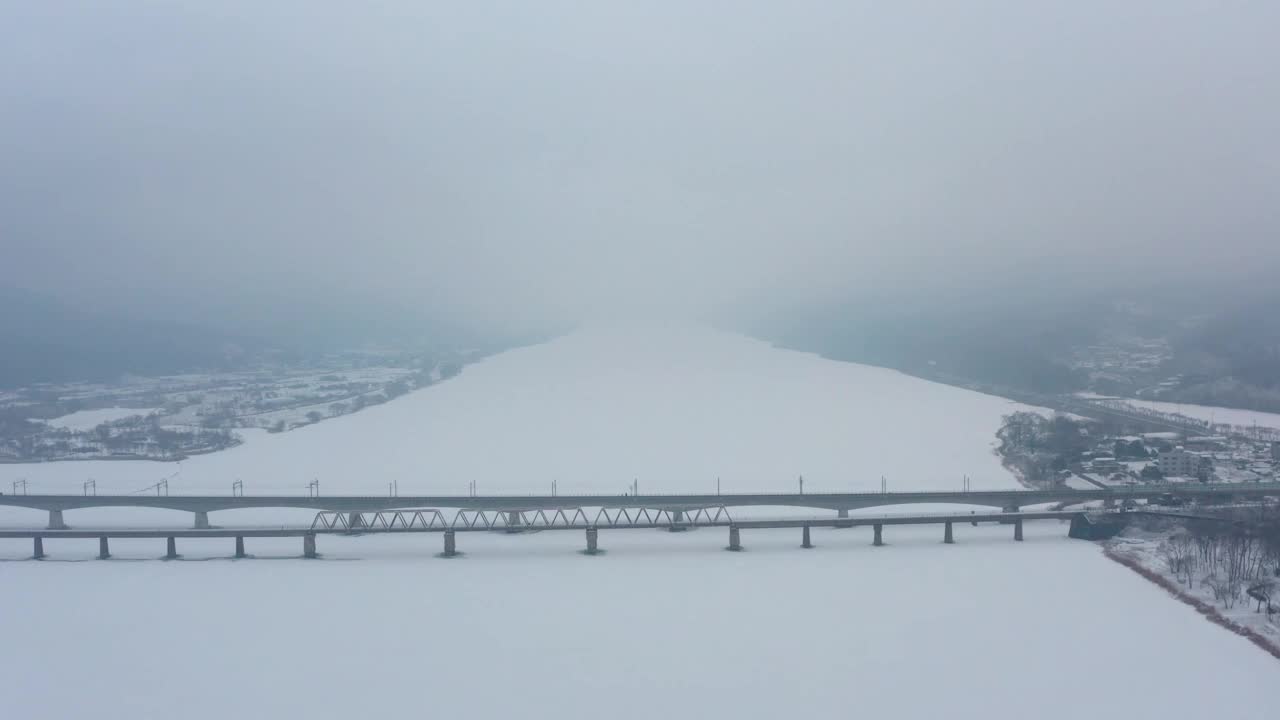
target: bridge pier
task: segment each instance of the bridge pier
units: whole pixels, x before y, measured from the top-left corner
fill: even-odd
[[[165,560],[171,560],[179,558],[176,549],[176,538],[173,536],[168,536],[166,543],[166,551]]]
[[[743,549],[740,541],[740,529],[735,525],[731,525],[729,529],[729,544],[727,549],[731,551],[740,551]]]
[[[245,552],[244,537],[242,536],[235,536],[235,551],[234,558],[241,559],[248,557]]]
[[[347,526],[348,530],[355,530],[367,527],[363,519],[363,514],[359,512],[350,512],[347,516]]]
[[[1009,504],[1002,507],[1001,513],[1015,513],[1019,512],[1020,508],[1017,504]],[[1011,524],[1013,520],[1000,520],[999,523],[1002,524]]]
[[[1023,520],[1019,518],[1014,521],[1014,541],[1023,541]]]
[[[522,514],[518,511],[508,511],[506,514],[506,532],[512,533],[515,532],[519,532],[522,524]]]
[[[873,541],[873,546],[883,546],[883,538],[882,536],[883,524],[874,524],[873,527],[874,534]]]
[[[109,545],[107,536],[99,536],[99,552],[98,559],[105,560],[110,558]]]
[[[43,539],[39,536],[33,537],[33,559],[40,560],[45,557],[43,546]]]
[[[310,559],[314,559],[318,557],[316,546],[316,535],[313,533],[306,533],[303,537],[304,558]]]
[[[210,527],[207,511],[196,511],[194,520],[194,529],[209,529]]]
[[[682,532],[688,530],[688,526],[678,525],[676,524],[684,522],[684,510],[671,510],[672,524],[668,528],[668,532]]]
[[[454,557],[457,553],[456,549],[455,530],[445,530],[443,534],[443,557]]]
[[[945,523],[944,536],[943,542],[946,544],[954,544],[953,533],[953,523],[949,521]]]
[[[591,527],[586,529],[586,554],[593,555],[598,553],[598,532],[597,528]]]
[[[63,510],[49,510],[49,517],[47,529],[54,530],[65,530],[67,527],[63,519]]]
[[[806,525],[802,529],[802,543],[801,547],[807,549],[814,547],[811,541],[811,533],[810,526]]]
[[[846,509],[837,509],[837,517],[841,519],[849,518],[849,509],[845,508]],[[847,524],[839,523],[834,527],[841,528],[848,528],[853,527],[851,523]]]

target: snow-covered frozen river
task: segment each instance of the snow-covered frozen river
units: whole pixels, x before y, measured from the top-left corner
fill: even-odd
[[[601,532],[602,556],[584,557],[579,533],[460,536],[461,559],[438,559],[438,536],[321,538],[321,561],[299,561],[297,539],[250,541],[255,560],[230,561],[230,541],[183,541],[184,561],[161,563],[155,541],[112,541],[116,561],[95,562],[93,541],[50,541],[51,562],[27,562],[28,541],[0,541],[0,676],[5,716],[29,718],[426,716],[443,713],[495,718],[517,712],[534,717],[798,717],[806,714],[1074,718],[1086,708],[1097,718],[1252,717],[1280,702],[1279,664],[1253,645],[1213,625],[1054,523],[1032,523],[1025,543],[1013,543],[1008,527],[957,527],[957,545],[943,546],[938,528],[890,528],[887,547],[872,548],[867,529],[816,531],[817,549],[800,550],[798,531],[745,531],[743,553],[725,553],[722,530]],[[893,490],[959,487],[965,474],[977,489],[1015,486],[991,450],[1000,417],[1018,407],[1005,400],[913,379],[891,371],[837,363],[720,332],[653,330],[586,332],[486,359],[458,378],[373,409],[281,435],[259,435],[234,450],[184,461],[170,492],[227,492],[238,477],[249,493],[298,492],[314,477],[326,492],[384,493],[390,481],[406,493],[463,492],[472,480],[482,492],[544,492],[555,479],[561,492],[621,492],[637,477],[643,492],[709,490],[720,476],[725,491],[791,489],[803,473],[807,490],[878,489],[883,474]],[[102,493],[135,490],[177,470],[173,466],[127,462],[0,466],[0,487],[26,476],[32,491],[78,492],[88,476]],[[5,510],[0,525],[39,523],[39,512]],[[97,521],[99,511],[68,512],[71,523]]]

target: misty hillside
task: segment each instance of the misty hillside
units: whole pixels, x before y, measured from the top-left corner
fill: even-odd
[[[921,376],[961,379],[1042,392],[1067,392],[1084,387],[1086,379],[1066,363],[1073,345],[1090,341],[1095,333],[1087,321],[1088,311],[1077,307],[1034,308],[1026,304],[998,306],[980,303],[911,307],[893,303],[879,304],[864,303],[816,307],[791,315],[785,322],[764,324],[762,334],[784,346],[816,352],[831,358],[890,367]]]
[[[1173,367],[1183,374],[1182,383],[1164,395],[1164,399],[1200,404],[1280,411],[1280,296],[1272,295],[1205,317],[1174,338],[1175,360]]]
[[[1125,396],[1261,410],[1280,410],[1280,298],[1270,294],[1209,298],[1153,291],[1140,303],[1118,294],[1046,299],[1027,295],[1006,303],[962,299],[925,305],[908,301],[848,303],[814,306],[753,325],[753,332],[785,346],[815,352],[836,359],[879,365],[930,378],[1041,393],[1061,393],[1087,390]]]
[[[120,313],[97,312],[74,308],[51,299],[20,291],[0,289],[0,333],[4,349],[0,354],[0,387],[11,387],[34,383],[73,380],[99,381],[113,379],[125,374],[166,374],[195,369],[223,369],[235,366],[243,354],[242,338],[205,327],[144,319]]]
[[[0,336],[5,351],[0,352],[0,387],[16,387],[40,382],[111,381],[125,375],[160,375],[199,371],[235,370],[263,362],[297,363],[317,354],[352,350],[371,345],[411,351],[447,348],[489,351],[529,342],[542,336],[482,334],[413,310],[336,304],[276,304],[267,312],[222,309],[200,315],[172,311],[163,306],[135,312],[119,309],[86,309],[28,291],[0,288]]]

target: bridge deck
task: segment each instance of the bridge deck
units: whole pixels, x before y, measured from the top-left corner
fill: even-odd
[[[795,518],[707,521],[698,523],[662,522],[636,522],[616,524],[596,524],[580,523],[517,528],[457,525],[452,527],[366,527],[355,530],[303,526],[261,527],[223,527],[204,529],[176,528],[80,528],[63,530],[0,528],[0,538],[164,538],[299,537],[307,535],[361,535],[460,532],[533,532],[570,530],[677,529],[715,528],[766,529],[816,527],[857,527],[883,525],[908,525],[958,523],[1007,523],[1017,520],[1065,520],[1080,515],[1082,511],[1034,511],[1006,513],[939,513],[907,515],[861,516],[846,518]]]
[[[1280,496],[1280,483],[1200,484],[1158,484],[1087,490],[920,491],[885,493],[781,493],[713,494],[588,495],[408,496],[252,496],[180,495],[154,496],[130,495],[0,495],[0,505],[54,511],[101,507],[148,507],[193,512],[206,512],[250,508],[292,508],[352,512],[415,508],[449,508],[500,511],[525,511],[580,507],[645,507],[677,510],[716,507],[784,506],[837,510],[924,503],[975,505],[993,507],[1018,507],[1054,503],[1075,504],[1099,500],[1147,499],[1165,495],[1188,498],[1224,495],[1243,497]]]

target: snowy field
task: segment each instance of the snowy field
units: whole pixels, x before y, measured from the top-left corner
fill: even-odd
[[[151,408],[142,409],[113,407],[79,411],[55,418],[43,421],[47,424],[56,427],[66,428],[75,431],[84,431],[92,429],[101,423],[114,421],[135,416],[145,416],[156,411]]]
[[[159,542],[113,542],[116,555],[142,560],[94,561],[92,541],[65,541],[52,547],[57,556],[85,562],[3,562],[0,675],[9,718],[187,718],[508,717],[515,710],[531,717],[685,718],[843,716],[1076,719],[1089,707],[1101,718],[1256,717],[1280,700],[1276,661],[1251,644],[1209,623],[1134,573],[1102,557],[1093,544],[1067,540],[1059,523],[1032,523],[1024,544],[1011,541],[1008,527],[957,527],[957,545],[942,546],[937,528],[887,529],[887,547],[872,548],[868,529],[816,531],[816,549],[798,550],[798,532],[746,531],[744,553],[726,553],[723,530],[602,532],[603,556],[583,557],[579,533],[461,536],[462,558],[433,558],[439,538],[321,538],[321,561],[261,558],[297,555],[297,541],[249,541],[259,559],[161,562]],[[213,547],[179,547],[198,557],[230,552],[226,540]]]
[[[397,482],[400,494],[464,493],[473,479],[481,493],[548,492],[553,479],[562,494],[581,492],[623,493],[637,478],[642,492],[713,492],[719,476],[724,491],[794,491],[801,474],[809,491],[879,490],[883,474],[891,490],[960,489],[967,474],[974,490],[1017,487],[992,450],[1001,416],[1020,407],[1004,399],[919,380],[890,370],[829,361],[816,356],[774,349],[763,342],[732,335],[689,330],[629,332],[584,332],[543,345],[515,350],[468,366],[460,377],[374,408],[282,434],[248,433],[241,447],[184,461],[170,484],[171,493],[229,493],[233,481],[242,478],[247,494],[299,493],[315,477],[325,492],[386,494],[389,482]],[[0,466],[0,489],[26,476],[32,492],[80,492],[84,479],[95,478],[99,493],[135,491],[175,472],[175,465],[141,461],[92,461]]]
[[[1163,412],[1174,413],[1214,423],[1248,428],[1255,425],[1280,430],[1280,414],[1231,408],[1131,399],[1126,398],[1125,401],[1133,405]]]
[[[230,561],[231,541],[179,541],[180,561],[161,562],[162,541],[112,541],[113,561],[96,561],[93,540],[48,541],[49,562],[29,562],[30,541],[0,540],[0,675],[5,717],[218,718],[430,716],[699,717],[780,718],[822,713],[835,716],[1080,718],[1256,717],[1280,701],[1280,665],[1248,642],[1210,624],[1132,572],[1104,558],[1095,544],[1065,539],[1065,525],[1029,523],[1026,543],[1013,543],[1010,527],[956,527],[957,545],[941,545],[941,528],[886,528],[887,547],[872,548],[868,529],[814,531],[817,549],[800,550],[798,531],[743,531],[744,553],[726,553],[727,531],[601,531],[602,556],[584,557],[580,532],[459,535],[460,559],[438,559],[440,536],[320,538],[320,561],[299,560],[300,540],[248,540],[252,560]],[[833,362],[730,335],[697,331],[588,332],[499,355],[467,368],[459,378],[363,412],[280,435],[256,434],[236,449],[183,462],[170,492],[226,491],[241,477],[248,493],[298,492],[315,476],[325,492],[383,493],[395,479],[402,493],[463,491],[473,479],[482,493],[543,491],[620,493],[637,476],[643,491],[711,490],[718,475],[728,490],[791,490],[803,472],[807,490],[876,490],[883,474],[893,490],[958,487],[967,473],[976,489],[1016,486],[991,450],[1001,416],[1019,407],[1003,400],[876,369]],[[33,491],[79,492],[84,477],[95,477],[100,492],[134,490],[176,471],[173,465],[126,462],[0,466],[0,488],[25,475]],[[68,511],[68,523],[190,522],[190,515],[165,511]],[[44,514],[5,509],[0,525],[39,525]],[[237,511],[210,515],[215,525],[266,520]]]

